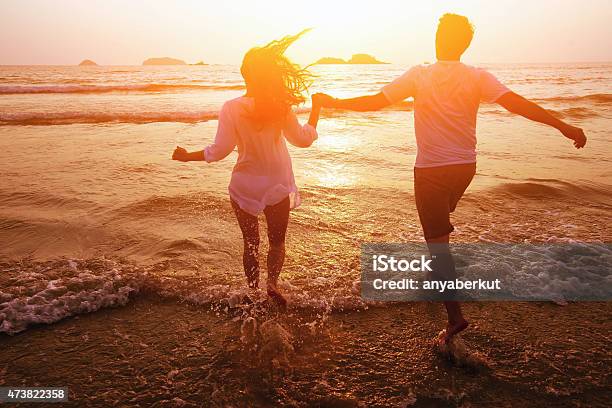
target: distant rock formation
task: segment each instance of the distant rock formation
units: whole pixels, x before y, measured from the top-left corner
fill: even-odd
[[[385,62],[379,61],[374,57],[368,54],[354,54],[350,60],[347,62],[350,64],[388,64]]]
[[[178,59],[165,57],[160,57],[158,58],[150,58],[144,61],[142,65],[186,65],[185,61],[183,61]]]
[[[320,59],[314,64],[347,64],[347,61],[344,60],[340,58],[330,57],[324,57]]]
[[[200,66],[209,65],[207,64],[202,61],[199,61],[193,64],[189,64],[191,65],[195,65]]]
[[[80,62],[79,66],[97,66],[98,64],[92,60],[86,59],[81,62]]]
[[[379,61],[374,57],[368,54],[354,54],[350,60],[346,61],[340,58],[330,57],[325,57],[318,60],[315,64],[388,64],[385,62]]]

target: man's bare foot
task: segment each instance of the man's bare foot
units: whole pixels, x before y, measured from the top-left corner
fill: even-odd
[[[469,322],[463,318],[462,320],[456,323],[452,324],[448,323],[447,327],[443,333],[439,338],[440,345],[448,344],[452,338],[459,333],[463,331],[469,326]]]
[[[277,285],[269,284],[267,286],[267,292],[268,296],[280,306],[285,309],[287,305],[287,302],[285,298],[280,292],[276,286]]]

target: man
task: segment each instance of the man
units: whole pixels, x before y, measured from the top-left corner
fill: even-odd
[[[436,36],[436,54],[437,60],[436,64],[415,66],[386,86],[378,94],[348,99],[335,99],[327,95],[320,95],[324,107],[361,111],[377,110],[410,97],[414,98],[415,131],[417,147],[417,155],[414,170],[414,187],[416,204],[425,239],[435,261],[434,272],[437,277],[446,280],[454,280],[456,276],[454,263],[449,248],[449,235],[454,229],[450,221],[450,215],[473,178],[476,168],[476,118],[480,102],[497,103],[509,111],[530,119],[556,128],[579,149],[585,146],[586,138],[582,129],[570,125],[554,117],[541,107],[509,90],[487,71],[460,63],[461,57],[472,41],[474,28],[466,17],[454,14],[445,14],[440,18]],[[456,334],[466,329],[468,324],[462,313],[460,303],[451,299],[444,302],[448,316],[448,324],[440,341],[446,343]]]

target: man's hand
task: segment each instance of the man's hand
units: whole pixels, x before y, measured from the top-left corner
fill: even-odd
[[[569,125],[567,125],[560,129],[559,129],[564,136],[569,139],[574,141],[574,146],[578,149],[583,148],[586,144],[587,139],[585,135],[583,129]]]
[[[586,137],[582,129],[570,125],[553,116],[543,108],[535,103],[513,92],[508,92],[500,97],[496,102],[509,111],[520,115],[528,119],[548,125],[557,129],[566,137],[574,141],[574,146],[578,149],[583,148],[586,143]]]
[[[317,105],[322,107],[329,108],[333,107],[335,100],[336,99],[330,96],[330,95],[323,93],[317,93],[313,95],[312,94],[312,98],[313,106]]]
[[[183,148],[179,146],[177,146],[174,151],[172,156],[172,160],[176,160],[184,162],[188,161],[188,152]]]

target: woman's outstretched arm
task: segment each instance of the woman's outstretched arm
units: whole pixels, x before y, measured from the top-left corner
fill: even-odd
[[[219,161],[225,158],[235,149],[237,141],[236,132],[233,120],[231,109],[227,102],[221,109],[219,114],[217,131],[214,142],[203,150],[188,152],[184,148],[177,146],[172,155],[172,159],[184,162],[193,161],[203,161],[212,162]]]

